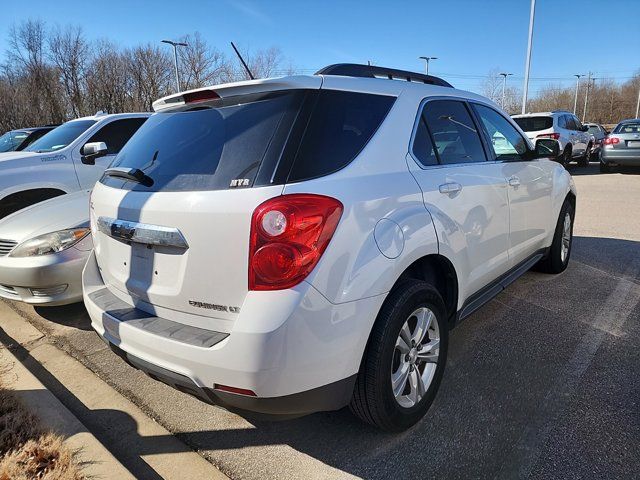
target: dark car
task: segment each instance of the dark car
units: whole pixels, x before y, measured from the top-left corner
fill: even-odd
[[[8,131],[0,137],[0,152],[20,151],[24,149],[33,142],[58,126],[59,125],[46,125],[48,126],[26,128]]]

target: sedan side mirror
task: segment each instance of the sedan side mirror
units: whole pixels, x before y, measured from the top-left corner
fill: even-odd
[[[589,127],[585,125],[583,125],[581,129],[581,131],[586,132],[588,131]]]
[[[537,140],[535,144],[535,158],[549,158],[552,160],[556,160],[560,153],[560,148],[559,144],[556,140],[543,138]]]
[[[82,155],[81,160],[83,164],[90,165],[95,165],[95,159],[108,155],[108,150],[107,146],[105,142],[91,142],[84,145],[81,152]]]

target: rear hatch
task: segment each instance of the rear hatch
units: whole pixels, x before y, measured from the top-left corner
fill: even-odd
[[[265,201],[281,194],[287,179],[297,181],[330,173],[317,167],[322,164],[335,171],[341,158],[351,159],[356,156],[385,117],[393,101],[376,102],[377,95],[320,90],[322,77],[292,77],[287,80],[254,82],[209,90],[190,92],[156,102],[155,107],[163,109],[149,118],[126,145],[94,189],[91,202],[91,219],[97,261],[105,284],[114,294],[142,309],[181,321],[184,313],[233,320],[248,292],[248,263],[251,219],[255,208]],[[382,105],[374,113],[371,105]],[[319,151],[325,158],[316,158]]]
[[[554,132],[553,127],[553,117],[541,115],[541,116],[514,117],[513,119],[527,135],[527,137],[533,141],[538,137],[548,135]]]

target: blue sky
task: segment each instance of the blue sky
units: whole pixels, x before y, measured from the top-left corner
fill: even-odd
[[[4,1],[0,18],[0,53],[7,48],[6,37],[10,24],[29,18],[41,18],[51,25],[80,24],[89,38],[107,38],[124,47],[146,42],[158,43],[161,39],[199,31],[212,44],[232,56],[228,41],[233,40],[242,50],[278,46],[294,67],[307,74],[329,63],[371,61],[376,64],[414,70],[424,69],[418,55],[439,56],[431,65],[431,73],[442,76],[459,88],[478,90],[485,74],[495,67],[516,74],[508,80],[521,86],[524,69],[530,0],[508,0],[336,1],[311,2],[284,0],[181,0],[177,1],[95,0],[32,0],[25,2]],[[575,73],[594,72],[596,77],[610,77],[622,82],[640,69],[640,0],[537,0],[530,89],[534,91],[549,82],[573,85]]]

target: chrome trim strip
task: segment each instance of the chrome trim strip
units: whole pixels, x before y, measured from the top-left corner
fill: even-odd
[[[189,246],[181,232],[175,228],[141,223],[100,216],[97,222],[98,230],[111,238],[128,243],[137,243],[151,245],[174,247],[187,250]]]

